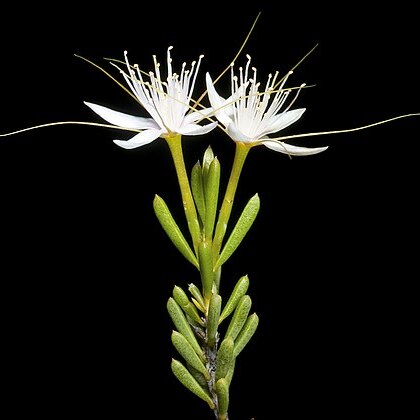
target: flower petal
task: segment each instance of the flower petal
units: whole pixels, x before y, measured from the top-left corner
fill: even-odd
[[[328,146],[324,147],[312,148],[301,147],[292,145],[282,142],[274,140],[264,141],[260,143],[264,144],[268,148],[278,152],[294,156],[305,156],[320,153],[326,150]]]
[[[217,122],[214,122],[209,124],[201,126],[197,124],[189,124],[179,130],[179,133],[185,135],[198,135],[205,134],[209,132],[215,128],[218,124]]]
[[[183,122],[183,124],[188,124],[193,123],[197,121],[206,119],[206,117],[210,117],[214,114],[212,106],[207,108],[205,108],[191,112],[185,115]]]
[[[253,142],[253,139],[247,136],[240,131],[234,123],[230,123],[227,127],[227,132],[230,137],[235,141],[240,142],[249,143]]]
[[[209,100],[212,107],[215,113],[216,118],[226,127],[233,121],[229,118],[223,108],[227,102],[223,97],[219,96],[215,89],[211,78],[209,74],[210,73],[206,73],[206,83]]]
[[[292,124],[298,120],[302,116],[306,109],[301,107],[300,109],[295,109],[290,111],[284,112],[272,118],[272,121],[268,122],[266,128],[259,136],[261,137],[271,133],[274,133],[284,129]]]
[[[159,127],[154,120],[150,118],[146,118],[135,116],[112,110],[106,107],[88,102],[83,102],[91,109],[106,121],[114,125],[121,127],[131,128],[138,129],[158,129]]]
[[[126,141],[124,140],[114,140],[114,143],[121,147],[126,149],[130,149],[137,148],[152,142],[158,138],[162,134],[162,130],[151,129],[149,130],[145,130]]]

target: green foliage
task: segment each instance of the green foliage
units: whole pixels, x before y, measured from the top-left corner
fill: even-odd
[[[175,246],[188,261],[198,268],[198,262],[196,257],[191,249],[189,245],[175,221],[168,207],[162,198],[157,195],[156,194],[153,203],[154,210],[157,217],[162,227]]]
[[[201,221],[202,227],[206,218],[205,204],[204,189],[202,173],[202,168],[199,161],[194,166],[191,173],[191,188],[195,204]]]
[[[206,311],[206,307],[203,296],[198,288],[195,284],[191,283],[188,288],[188,289],[192,296],[193,296],[192,301],[197,308],[202,312],[205,313]]]
[[[214,158],[211,162],[209,168],[208,173],[206,177],[205,192],[205,211],[204,236],[206,238],[211,238],[212,236],[216,217],[218,201],[219,190],[220,176],[220,164],[217,158]]]
[[[244,295],[240,300],[236,308],[233,316],[229,325],[226,333],[226,337],[230,337],[235,340],[242,329],[247,319],[252,303],[251,299],[249,295]]]
[[[234,352],[234,357],[237,357],[252,337],[256,330],[259,322],[259,318],[255,312],[254,314],[250,315],[235,341]]]
[[[260,206],[260,202],[258,194],[255,194],[248,202],[240,216],[227,241],[223,248],[217,261],[215,265],[214,270],[215,270],[227,261],[242,241],[252,225],[259,211]]]
[[[205,362],[205,357],[203,352],[192,330],[190,325],[187,320],[180,306],[176,302],[173,298],[169,298],[167,302],[167,309],[170,316],[178,332],[182,334],[185,337],[199,357]]]
[[[249,285],[249,279],[247,275],[241,277],[235,286],[225,306],[224,307],[219,320],[219,324],[226,318],[235,310],[240,299],[244,296],[248,289]]]
[[[207,344],[209,348],[214,348],[216,344],[217,331],[222,301],[221,296],[214,292],[211,297],[209,307],[207,321],[207,331],[206,335],[207,339]]]
[[[199,267],[202,285],[205,307],[207,308],[212,292],[213,288],[213,284],[215,279],[215,273],[213,272],[212,261],[212,248],[210,243],[206,241],[201,241],[198,245],[198,251]]]
[[[215,404],[208,394],[200,385],[184,365],[180,362],[175,359],[172,359],[171,367],[174,374],[179,381],[189,390],[207,403],[211,409],[215,409]]]
[[[216,382],[216,392],[218,399],[218,419],[221,420],[226,420],[227,418],[229,402],[229,386],[227,382],[224,378],[220,379]]]
[[[204,326],[204,322],[198,313],[197,308],[193,304],[188,298],[184,291],[179,286],[175,286],[173,290],[173,296],[175,300],[189,318],[197,324]]]
[[[233,354],[234,350],[234,340],[230,337],[226,337],[222,342],[218,350],[216,360],[216,366],[215,379],[216,381],[227,376],[228,372],[231,367],[234,360]]]
[[[206,380],[210,380],[210,376],[206,368],[191,345],[185,337],[180,333],[174,330],[172,333],[171,339],[174,346],[187,363],[199,372],[204,376]],[[233,353],[233,345],[232,347],[232,355]]]

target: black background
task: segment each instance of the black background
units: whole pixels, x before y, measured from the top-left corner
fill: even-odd
[[[172,326],[164,306],[175,284],[185,288],[198,279],[195,269],[173,248],[154,216],[152,202],[155,192],[165,199],[182,228],[185,224],[172,161],[163,139],[129,152],[117,147],[111,139],[131,136],[103,128],[61,125],[0,139],[1,219],[2,382],[10,418],[40,414],[45,420],[73,417],[212,419],[208,406],[183,388],[170,373],[170,359],[176,354],[169,340]],[[294,144],[309,146],[330,145],[327,151],[319,155],[291,159],[262,147],[252,150],[245,165],[232,217],[233,221],[252,194],[260,193],[261,213],[241,246],[224,267],[222,293],[226,297],[240,275],[249,274],[253,308],[261,317],[256,336],[240,356],[232,386],[230,419],[298,419],[320,414],[325,419],[388,415],[402,419],[414,405],[414,389],[407,383],[414,378],[418,309],[417,299],[418,171],[415,149],[419,140],[420,120],[416,116],[360,132],[302,139]],[[109,78],[73,54],[93,60],[118,75],[102,57],[122,58],[124,49],[144,70],[152,69],[152,53],[164,64],[167,46],[173,45],[174,65],[205,55],[195,93],[202,93],[205,70],[217,76],[233,59],[259,10],[262,14],[244,52],[250,54],[262,80],[272,71],[288,72],[317,42],[319,46],[295,72],[289,83],[317,85],[302,92],[295,106],[308,108],[301,120],[286,131],[293,133],[351,128],[419,110],[418,24],[414,7],[403,1],[392,7],[368,2],[295,4],[275,2],[245,4],[181,2],[168,4],[129,2],[17,6],[2,14],[1,133],[49,122],[70,120],[99,122],[99,118],[83,105],[84,99],[136,114],[136,104]],[[217,130],[205,136],[184,139],[186,165],[191,168],[210,143],[222,166],[222,188],[226,185],[235,144]],[[237,64],[246,62],[243,54]]]

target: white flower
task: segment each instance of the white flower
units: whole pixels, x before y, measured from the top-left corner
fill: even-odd
[[[320,153],[328,147],[310,148],[294,146],[275,139],[270,139],[267,135],[280,131],[298,120],[304,112],[304,108],[289,110],[293,104],[294,100],[284,109],[285,103],[292,89],[282,89],[291,71],[281,81],[277,82],[278,72],[275,73],[274,77],[270,74],[263,92],[259,92],[260,84],[257,80],[257,71],[252,67],[253,77],[248,77],[250,62],[250,57],[248,56],[248,61],[244,70],[240,68],[239,78],[234,74],[233,63],[231,67],[231,96],[227,99],[222,98],[216,91],[210,75],[206,73],[206,81],[208,96],[216,117],[225,128],[227,133],[234,141],[248,144],[253,146],[262,144],[273,150],[290,155],[302,156]]]
[[[212,123],[202,126],[197,123],[205,117],[207,110],[191,111],[190,102],[202,56],[199,57],[198,63],[192,62],[190,69],[186,69],[186,63],[183,63],[180,75],[172,71],[171,46],[167,51],[167,76],[166,81],[162,79],[160,72],[160,65],[153,55],[155,72],[149,72],[149,78],[145,81],[142,72],[137,65],[131,66],[128,61],[126,51],[125,58],[127,73],[120,70],[133,94],[152,118],[146,118],[122,113],[93,103],[85,102],[90,108],[106,121],[121,128],[139,130],[140,132],[127,141],[123,140],[113,140],[118,145],[127,149],[131,149],[145,145],[161,137],[171,137],[175,135],[198,135],[207,133],[216,127],[217,123]]]

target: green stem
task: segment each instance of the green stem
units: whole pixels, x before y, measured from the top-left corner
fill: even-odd
[[[251,148],[247,145],[240,142],[236,142],[236,147],[234,160],[224,199],[220,210],[213,241],[213,265],[217,261],[222,245],[227,226],[231,212],[236,191],[243,166],[248,153]]]
[[[196,209],[192,194],[183,156],[182,148],[181,135],[178,134],[173,136],[165,138],[170,149],[175,167],[181,192],[184,209],[195,252],[197,256],[198,248],[198,244],[200,236],[200,228]]]

